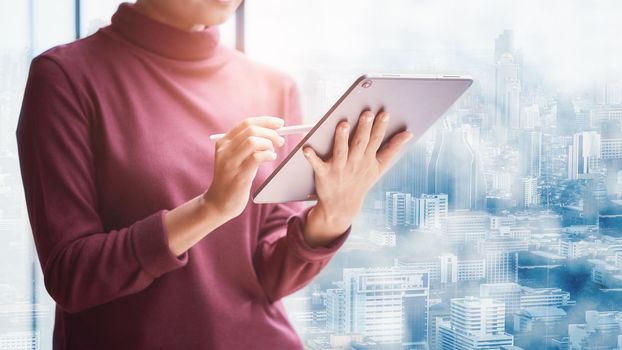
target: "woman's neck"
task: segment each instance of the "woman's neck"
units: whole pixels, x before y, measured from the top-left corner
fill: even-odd
[[[152,18],[152,19],[180,30],[187,31],[200,31],[204,30],[207,26],[200,24],[192,24],[179,18],[175,18],[169,14],[164,13],[147,1],[138,0],[133,6],[136,10],[148,17]]]

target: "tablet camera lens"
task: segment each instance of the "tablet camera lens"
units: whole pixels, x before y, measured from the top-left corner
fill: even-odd
[[[368,88],[372,85],[372,81],[371,80],[367,80],[363,82],[361,86],[364,88]]]

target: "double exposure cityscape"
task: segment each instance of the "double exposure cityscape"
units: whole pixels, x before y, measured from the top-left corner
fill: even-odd
[[[442,120],[398,162],[373,189],[346,245],[312,285],[286,300],[290,318],[310,349],[617,349],[622,347],[622,80],[598,80],[586,91],[565,94],[546,88],[524,62],[526,57],[515,47],[513,30],[504,30],[494,39],[494,56],[481,67],[472,67],[476,83]]]
[[[335,27],[364,13],[369,19],[385,10],[398,20],[386,24],[392,32],[424,23],[434,2],[402,0],[394,2],[346,1],[282,2],[280,0],[246,1],[246,55],[292,74],[299,86],[306,122],[315,122],[354,79],[364,73],[382,72],[411,73],[458,73],[472,76],[475,82],[467,92],[404,156],[371,190],[344,246],[312,283],[284,300],[285,308],[306,349],[317,350],[493,350],[599,350],[622,349],[622,54],[617,33],[622,32],[615,10],[619,2],[568,2],[581,20],[583,12],[602,18],[576,22],[576,30],[566,33],[562,29],[575,26],[564,22],[566,2],[513,2],[479,1],[480,7],[465,12],[494,24],[469,22],[474,33],[455,27],[436,32],[403,33],[377,41],[380,29],[366,25]],[[11,17],[0,12],[0,23],[30,24],[30,31],[17,31],[10,45],[0,47],[0,289],[0,350],[51,349],[55,304],[47,294],[34,247],[24,201],[15,140],[15,129],[31,58],[53,45],[72,40],[70,1],[60,1],[58,13],[44,11],[51,3],[29,0],[30,11],[18,1],[0,8],[21,8]],[[546,51],[546,43],[525,51],[521,44],[539,40],[537,34],[553,33],[556,40],[576,50],[573,34],[586,31],[594,50],[617,57],[616,70],[597,62]],[[83,1],[82,36],[106,24],[119,1]],[[549,79],[555,66],[564,66],[566,72],[581,71],[582,84],[566,86],[563,79]],[[466,45],[455,38],[472,38],[485,53],[475,57],[462,51]],[[469,9],[464,2],[438,1],[438,10],[445,14],[449,8]],[[59,18],[68,24],[60,29],[49,24]],[[512,16],[537,20],[511,23]],[[34,16],[48,24],[33,28]],[[527,28],[531,34],[518,40]]]

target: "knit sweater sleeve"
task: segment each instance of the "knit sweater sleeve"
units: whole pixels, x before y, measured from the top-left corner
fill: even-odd
[[[187,263],[187,254],[176,257],[170,252],[163,222],[165,209],[160,210],[126,227],[105,230],[98,212],[98,192],[96,186],[94,158],[90,136],[91,121],[77,88],[61,66],[52,58],[40,56],[32,61],[16,133],[21,172],[30,222],[47,290],[60,307],[69,312],[78,312],[142,290],[151,284],[154,279]],[[119,203],[120,211],[124,203]]]

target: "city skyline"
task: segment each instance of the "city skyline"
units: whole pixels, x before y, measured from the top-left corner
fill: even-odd
[[[622,347],[622,71],[622,48],[611,44],[611,27],[617,25],[616,9],[622,5],[611,2],[606,17],[590,5],[564,6],[563,1],[501,4],[481,0],[473,4],[461,3],[443,21],[433,22],[449,6],[447,1],[422,4],[412,16],[412,35],[389,37],[385,34],[399,29],[395,21],[376,35],[360,35],[354,24],[328,41],[326,32],[353,4],[330,5],[327,1],[305,6],[312,13],[330,11],[318,33],[307,42],[286,47],[270,35],[270,28],[254,31],[256,21],[249,19],[248,55],[287,71],[298,80],[306,121],[318,120],[343,86],[368,67],[407,72],[449,71],[473,75],[475,83],[471,90],[373,188],[344,248],[310,286],[284,300],[290,318],[308,349],[418,349],[475,348],[483,341],[529,349],[586,349],[597,344]],[[54,316],[53,303],[46,294],[27,222],[14,144],[14,132],[30,56],[47,45],[45,39],[26,49],[17,35],[0,55],[0,74],[6,78],[0,85],[0,232],[4,238],[0,276],[0,349],[27,345],[29,349],[48,348]],[[443,26],[453,21],[464,28],[473,20],[490,21],[469,32]],[[378,9],[378,4],[364,2],[354,13],[376,10],[394,13],[399,6]],[[350,37],[351,53],[334,58],[331,53],[344,49],[336,44]],[[514,18],[499,18],[476,9],[484,5],[493,13],[517,11]],[[485,329],[459,322],[462,314],[472,314]],[[93,13],[90,24],[107,22]],[[490,321],[481,311],[489,307],[493,315]],[[386,39],[377,51],[369,49]],[[342,20],[356,22],[357,15]],[[326,52],[317,50],[326,43]]]

